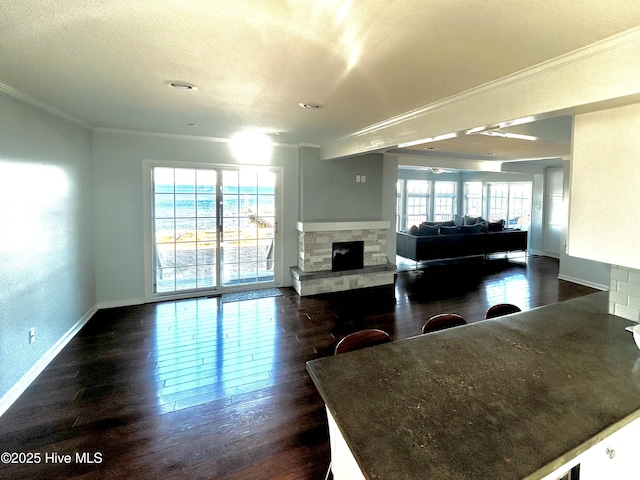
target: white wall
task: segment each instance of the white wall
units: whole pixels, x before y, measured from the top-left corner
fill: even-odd
[[[563,212],[564,220],[561,236],[560,261],[558,278],[604,290],[609,288],[611,269],[610,264],[569,255],[567,253],[567,237],[570,199],[570,161],[564,161],[563,172],[563,195],[564,199]]]
[[[64,342],[92,313],[95,304],[94,249],[92,223],[92,188],[91,133],[85,129],[6,94],[0,92],[0,413],[17,397]],[[29,327],[35,327],[35,342],[29,344]]]
[[[200,137],[160,135],[99,129],[93,133],[93,150],[95,197],[94,219],[96,243],[96,266],[97,300],[100,306],[132,304],[144,301],[145,294],[143,192],[143,161],[149,160],[212,164],[239,164],[232,155],[227,143]],[[282,146],[275,148],[270,165],[283,167],[283,221],[281,227],[283,244],[282,273],[283,285],[291,285],[289,267],[297,264],[297,233],[295,228],[298,217],[298,147]]]

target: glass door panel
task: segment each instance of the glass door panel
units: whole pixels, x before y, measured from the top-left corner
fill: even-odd
[[[223,232],[221,274],[223,286],[248,284],[273,281],[273,245],[275,234],[275,201],[276,173],[257,170],[224,170],[222,174],[222,218]]]
[[[153,171],[153,198],[154,274],[154,293],[176,292],[206,288],[210,288],[216,284],[216,258],[217,238],[216,197],[217,173],[213,170],[200,170],[184,168],[175,168],[155,167]]]
[[[274,281],[274,245],[276,229],[276,172],[259,169],[206,169],[154,167],[153,182],[154,292],[159,294],[251,284]]]

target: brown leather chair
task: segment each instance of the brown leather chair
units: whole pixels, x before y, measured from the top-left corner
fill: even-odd
[[[495,318],[501,316],[519,312],[522,310],[517,306],[512,304],[506,303],[497,304],[492,306],[486,311],[485,315],[485,319]]]
[[[334,354],[339,354],[367,347],[390,342],[391,339],[388,333],[378,329],[364,329],[350,334],[341,339],[336,345]]]
[[[425,322],[422,328],[422,332],[423,334],[446,329],[452,327],[468,324],[463,317],[457,314],[453,313],[444,313],[433,316]]]

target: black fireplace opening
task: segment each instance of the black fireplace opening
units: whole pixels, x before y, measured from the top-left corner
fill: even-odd
[[[364,268],[364,241],[352,241],[348,242],[334,242],[332,245],[332,271],[340,271],[360,269]]]

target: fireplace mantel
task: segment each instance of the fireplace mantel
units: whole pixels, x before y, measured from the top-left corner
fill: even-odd
[[[390,221],[358,221],[340,222],[334,221],[336,222],[297,222],[297,230],[300,232],[324,232],[337,231],[360,230],[386,230],[390,228]]]

